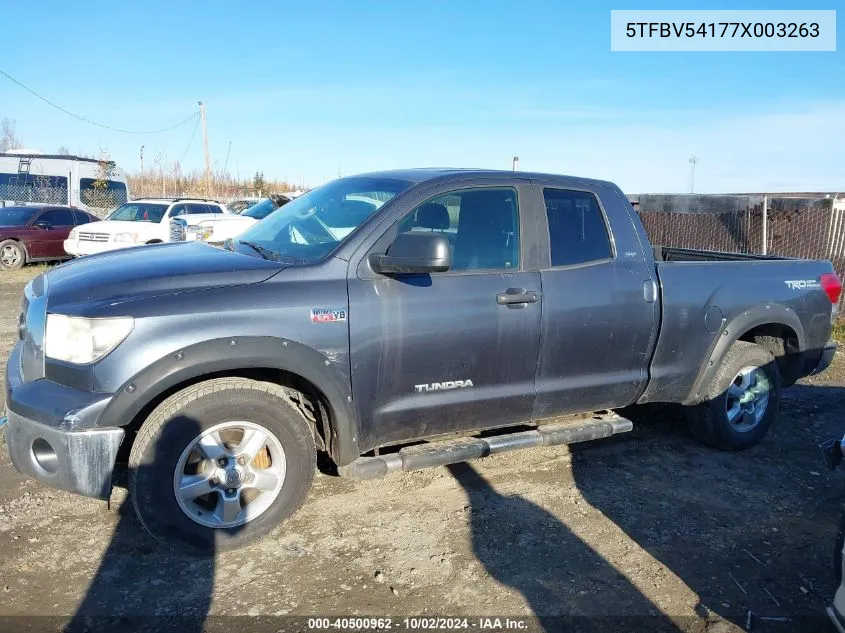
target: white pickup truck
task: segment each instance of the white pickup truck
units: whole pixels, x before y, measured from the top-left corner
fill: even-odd
[[[196,236],[218,221],[240,217],[231,212],[222,204],[215,201],[196,198],[143,198],[125,203],[113,211],[104,221],[78,226],[72,230],[64,244],[65,252],[75,257],[141,245],[184,240],[184,234]]]
[[[297,191],[280,194],[272,194],[268,197],[262,198],[256,203],[237,214],[233,213],[222,217],[201,220],[197,223],[202,229],[184,231],[186,241],[203,241],[217,245],[223,244],[226,240],[235,238],[252,226],[303,193]]]

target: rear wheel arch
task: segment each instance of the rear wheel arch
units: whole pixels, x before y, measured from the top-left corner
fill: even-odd
[[[790,309],[779,304],[770,304],[743,311],[722,327],[691,391],[683,404],[688,405],[697,404],[706,398],[706,392],[723,361],[732,345],[738,341],[758,342],[755,338],[764,338],[773,339],[786,334],[785,345],[789,345],[793,355],[787,362],[787,368],[795,372],[800,370],[799,360],[805,348],[805,340],[804,329],[798,316]],[[777,343],[773,340],[766,340],[758,344],[772,352],[777,357]]]

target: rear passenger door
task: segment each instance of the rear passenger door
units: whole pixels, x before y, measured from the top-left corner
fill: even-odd
[[[534,404],[534,389],[540,328],[539,275],[536,265],[535,235],[532,222],[526,223],[518,186],[488,185],[435,193],[403,213],[367,252],[383,254],[399,233],[423,231],[443,234],[451,244],[454,265],[444,273],[390,276],[373,273],[365,255],[349,276],[349,318],[353,393],[362,423],[361,445],[367,447],[439,434],[512,424],[530,419]],[[524,302],[517,301],[516,293],[537,293]]]
[[[545,210],[545,229],[542,236],[548,240],[540,255],[543,305],[535,414],[538,418],[619,407],[634,402],[647,378],[647,364],[653,343],[656,303],[651,293],[653,272],[645,262],[631,222],[616,191],[600,186],[570,188],[554,183],[536,185],[533,190],[534,201]],[[609,226],[619,227],[616,235],[611,234]]]

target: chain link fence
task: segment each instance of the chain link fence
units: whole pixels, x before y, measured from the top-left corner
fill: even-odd
[[[102,218],[106,217],[114,209],[127,201],[127,196],[125,188],[116,189],[102,188],[80,188],[78,201],[69,200],[67,185],[57,187],[51,183],[39,183],[39,179],[35,176],[25,184],[0,183],[0,202],[8,206],[12,204],[33,204],[66,205],[70,203],[73,206],[81,207]]]
[[[663,246],[755,254],[767,254],[798,258],[830,260],[840,278],[845,280],[845,197],[822,194],[797,195],[670,195],[649,194],[629,196],[642,221],[651,242]],[[840,301],[840,310],[845,313],[845,295]]]

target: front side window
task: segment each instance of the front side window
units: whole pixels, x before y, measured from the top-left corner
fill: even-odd
[[[167,210],[168,204],[146,203],[132,202],[124,204],[119,207],[108,216],[106,220],[144,222],[159,223]]]
[[[37,218],[36,222],[45,222],[52,226],[58,227],[61,226],[74,226],[74,220],[71,210],[65,209],[54,209],[45,211],[42,215]]]
[[[451,271],[485,270],[506,270],[519,268],[520,258],[518,198],[516,190],[509,187],[495,187],[462,190],[440,195],[423,203],[405,217],[400,225],[399,233],[425,231],[436,232],[445,236],[449,242],[452,253]]]
[[[330,254],[386,202],[409,188],[414,183],[390,178],[364,177],[352,177],[339,179],[317,188],[286,204],[263,220],[249,228],[237,238],[237,250],[242,253],[301,264],[315,263]]]
[[[579,264],[612,258],[612,250],[604,217],[595,195],[589,192],[547,188],[543,191],[547,215],[551,253],[551,263],[553,267]]]

